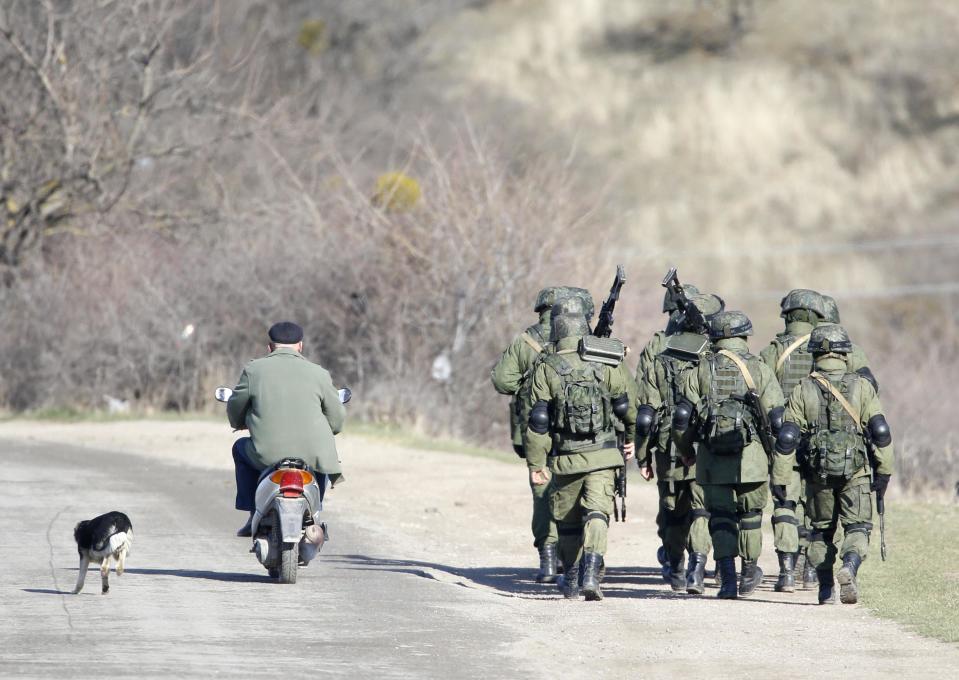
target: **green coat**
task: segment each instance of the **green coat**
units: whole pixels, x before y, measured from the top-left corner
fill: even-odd
[[[806,378],[790,393],[784,420],[798,425],[804,436],[808,434],[811,426],[819,422],[820,392],[813,378]],[[859,416],[859,423],[862,428],[866,428],[869,420],[876,415],[883,414],[881,403],[871,383],[863,377],[854,385],[848,398],[850,404]],[[824,375],[837,387],[847,373],[852,372],[843,360],[830,357],[819,359],[816,364],[816,371]],[[876,449],[875,454],[877,467],[876,472],[883,474],[893,474],[894,445],[890,444],[886,447]],[[870,474],[865,466],[853,475],[853,479]]]
[[[267,356],[251,361],[245,368],[227,405],[227,413],[231,426],[237,429],[248,429],[252,440],[246,452],[254,463],[267,467],[286,457],[301,458],[316,471],[329,475],[333,484],[343,478],[333,436],[343,430],[345,411],[328,371],[306,359],[292,348],[278,348]]]
[[[740,455],[715,455],[704,442],[700,444],[697,459],[697,481],[701,484],[742,484],[768,481],[770,477],[769,460],[759,441],[753,440],[747,444]],[[762,408],[767,412],[784,404],[784,398],[779,384],[770,368],[757,357],[750,355],[746,341],[737,337],[717,341],[714,346],[714,352],[724,349],[734,352],[745,360],[751,376],[756,385]],[[707,398],[712,380],[710,362],[702,360],[695,371],[688,371],[683,378],[683,395],[693,404],[698,415],[704,418],[707,412]],[[787,484],[792,470],[791,461],[777,459],[772,471],[773,484]]]
[[[605,448],[606,444],[616,439],[615,427],[612,423],[608,432],[596,436],[596,444],[575,453],[553,456],[549,456],[550,451],[562,440],[562,433],[538,434],[527,428],[527,464],[530,469],[543,469],[548,464],[554,474],[569,475],[623,466],[623,458],[618,448]],[[531,396],[533,404],[539,401],[555,404],[563,390],[562,379],[548,363],[540,363],[534,371]],[[628,372],[620,367],[602,366],[606,388],[612,398],[628,394],[630,388],[627,382]],[[576,336],[561,339],[554,348],[575,368],[580,368],[585,364],[576,351],[581,337]],[[634,399],[629,399],[628,411],[623,423],[625,443],[633,443],[635,436],[636,407]]]
[[[513,396],[510,402],[510,419],[512,443],[517,446],[523,446],[523,436],[531,403],[526,395],[520,394],[521,389],[526,381],[530,379],[533,365],[540,354],[529,341],[545,348],[550,335],[549,318],[550,310],[541,313],[540,323],[530,327],[511,342],[491,371],[491,382],[498,393]]]

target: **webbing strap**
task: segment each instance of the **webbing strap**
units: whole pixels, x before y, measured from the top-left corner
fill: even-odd
[[[560,350],[553,353],[557,355],[571,354],[578,353],[578,349],[566,349],[564,350]]]
[[[850,416],[854,423],[858,433],[862,433],[859,415],[855,411],[852,406],[842,393],[836,389],[826,377],[815,371],[809,376],[828,389]]]
[[[521,336],[524,341],[538,354],[542,353],[544,350],[543,346],[532,337],[528,332],[524,332]]]
[[[790,524],[794,525],[798,527],[799,523],[797,518],[793,516],[783,515],[773,515],[771,520],[773,525],[784,523]]]
[[[750,391],[756,391],[756,385],[752,378],[747,366],[739,356],[729,350],[721,349],[718,353],[732,360],[739,369],[742,374],[747,387]]]
[[[778,373],[791,353],[810,340],[811,334],[807,334],[797,339],[787,347],[777,361],[776,366],[776,372]]]

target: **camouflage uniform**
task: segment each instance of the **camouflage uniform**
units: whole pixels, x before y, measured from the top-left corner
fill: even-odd
[[[802,452],[801,466],[806,483],[806,504],[812,527],[808,557],[819,573],[819,603],[833,602],[833,567],[837,551],[833,536],[839,524],[845,532],[840,553],[843,563],[838,575],[841,602],[854,604],[858,598],[857,572],[861,563],[866,557],[872,524],[872,490],[882,497],[892,472],[893,460],[892,440],[877,393],[869,380],[858,373],[850,371],[845,360],[853,348],[841,325],[819,326],[813,332],[808,346],[815,356],[815,372],[800,382],[790,394],[784,424],[776,443],[777,457],[793,458],[797,449]],[[875,484],[871,484],[871,466],[875,472]],[[876,445],[871,455],[869,441]]]
[[[634,442],[636,405],[627,397],[627,385],[622,371],[610,366],[583,360],[577,351],[581,338],[588,330],[581,301],[572,299],[555,304],[552,318],[555,352],[537,366],[533,374],[532,395],[534,403],[526,433],[528,466],[531,471],[541,471],[548,466],[552,474],[550,498],[552,513],[558,528],[560,555],[566,571],[561,586],[567,599],[578,596],[579,562],[583,561],[582,587],[588,599],[601,599],[600,574],[606,549],[609,518],[613,510],[614,480],[616,469],[624,465],[617,444],[613,413],[624,423],[625,443]],[[594,403],[587,409],[572,401],[569,380],[582,380],[602,396],[602,404]],[[572,422],[571,409],[580,416],[597,420],[592,434],[574,434],[570,432]]]
[[[826,314],[823,298],[819,293],[806,289],[796,289],[789,292],[781,301],[781,317],[785,319],[785,330],[776,336],[760,354],[761,358],[774,372],[784,394],[789,394],[796,385],[813,370],[813,357],[806,347],[811,331],[822,321]],[[808,543],[808,529],[805,516],[804,485],[797,465],[793,470],[784,499],[775,498],[772,520],[775,547],[779,557],[780,572],[775,589],[781,592],[793,592],[795,585],[795,568],[797,564],[802,565]],[[808,569],[804,583],[814,582]]]
[[[783,406],[782,392],[771,370],[759,358],[749,354],[745,337],[752,333],[751,321],[741,312],[723,312],[710,319],[710,336],[714,341],[713,353],[683,377],[683,396],[686,402],[678,405],[674,417],[674,436],[684,436],[694,415],[699,423],[697,469],[697,481],[704,487],[706,509],[711,513],[710,526],[716,560],[722,583],[719,594],[720,598],[734,598],[738,596],[734,558],[738,554],[744,560],[739,590],[743,596],[750,594],[761,580],[762,572],[756,564],[762,550],[761,514],[768,500],[769,460],[759,440],[756,419],[746,408],[742,400],[749,382],[753,382],[762,409],[767,413]],[[792,468],[777,464],[772,471],[774,484],[787,484]],[[738,363],[744,364],[749,376],[748,382]]]
[[[659,501],[657,520],[662,523],[662,536],[667,555],[666,571],[672,590],[701,594],[703,590],[702,578],[706,559],[712,547],[708,526],[709,514],[706,510],[703,489],[696,481],[695,451],[692,432],[675,441],[671,436],[671,423],[675,406],[681,397],[683,375],[698,364],[709,353],[709,343],[705,328],[695,328],[687,323],[682,331],[666,337],[665,347],[644,373],[637,370],[637,381],[641,381],[639,395],[639,414],[646,414],[645,421],[641,416],[639,422],[649,424],[649,432],[636,432],[640,442],[637,456],[643,466],[654,461]],[[722,310],[722,302],[716,295],[690,295],[690,301],[707,317]],[[690,554],[688,571],[683,572],[683,558],[687,548]]]

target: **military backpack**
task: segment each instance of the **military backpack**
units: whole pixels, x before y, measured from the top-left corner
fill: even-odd
[[[731,359],[721,352],[708,357],[711,378],[709,390],[706,397],[706,415],[702,425],[703,440],[711,453],[718,455],[738,455],[752,441],[758,437],[755,419],[745,401],[745,395],[749,388],[741,368]],[[747,364],[757,360],[752,355],[747,354],[742,357]]]
[[[867,458],[866,446],[859,420],[848,401],[853,388],[862,377],[854,373],[845,374],[837,387],[821,374],[813,373],[810,377],[818,389],[819,401],[819,414],[817,422],[811,428],[808,449],[803,464],[806,469],[821,478],[834,477],[849,479],[864,466]]]
[[[579,438],[598,435],[609,431],[613,427],[611,400],[605,381],[605,369],[602,364],[584,361],[578,367],[567,360],[562,353],[548,354],[543,360],[560,376],[562,391],[555,402],[552,415],[554,432]]]
[[[655,359],[662,366],[665,379],[665,395],[658,418],[661,423],[671,422],[675,407],[682,398],[682,383],[686,372],[696,367],[700,361],[709,351],[708,339],[700,334],[685,332],[670,336],[667,340],[666,347]],[[671,440],[668,426],[660,429],[657,445],[663,450],[670,448]]]
[[[532,385],[532,377],[535,370],[550,350],[551,346],[542,331],[542,327],[538,325],[531,326],[520,336],[527,345],[537,353],[536,357],[521,377],[519,387],[515,395],[513,406],[516,418],[521,428],[525,430],[532,405],[531,399]]]

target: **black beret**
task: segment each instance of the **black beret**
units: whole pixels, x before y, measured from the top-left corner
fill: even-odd
[[[303,338],[303,329],[298,325],[292,322],[284,321],[275,324],[270,328],[268,334],[271,341],[277,344],[286,344],[291,345],[301,342]]]

